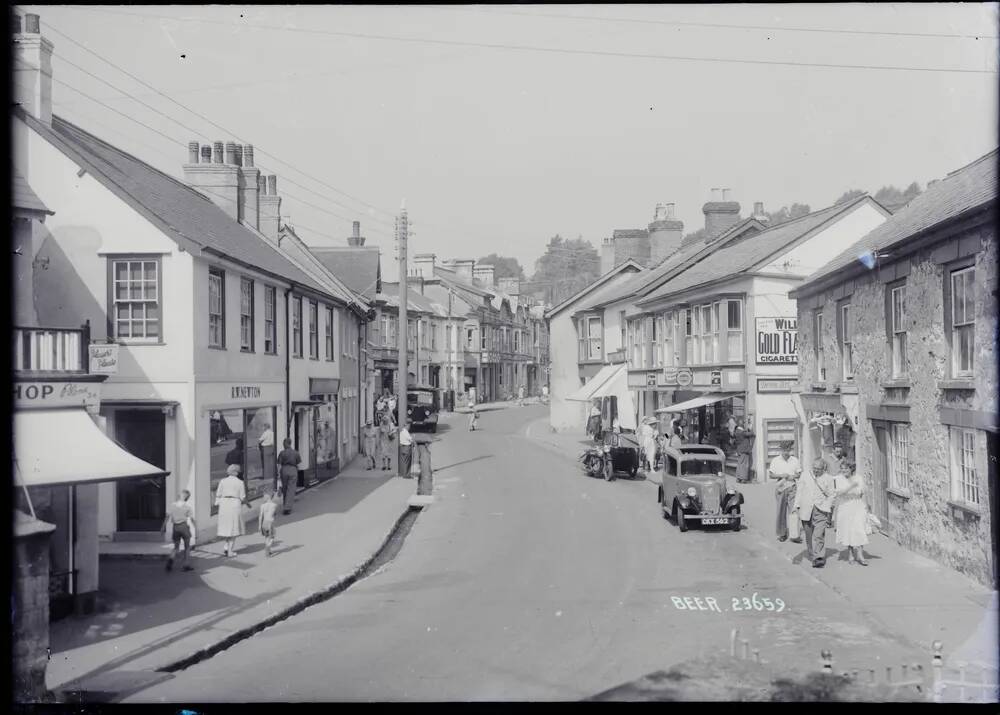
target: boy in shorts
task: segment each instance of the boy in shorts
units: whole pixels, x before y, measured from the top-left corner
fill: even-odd
[[[259,526],[260,532],[265,538],[265,553],[267,557],[271,557],[271,551],[274,538],[276,534],[275,520],[278,506],[277,499],[269,492],[267,492],[260,508],[259,517]]]
[[[187,563],[191,545],[191,530],[188,524],[188,520],[195,525],[194,510],[189,501],[191,492],[186,489],[182,491],[180,499],[169,506],[161,531],[166,532],[168,524],[172,526],[173,551],[166,564],[166,570],[171,572],[181,542],[183,541],[184,546],[182,571],[190,571],[194,568]]]

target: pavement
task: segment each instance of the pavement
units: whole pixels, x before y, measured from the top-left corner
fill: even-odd
[[[543,406],[485,412],[475,433],[465,431],[465,419],[450,417],[435,448],[434,504],[420,513],[394,558],[349,589],[232,646],[228,650],[125,697],[124,702],[214,702],[560,700],[584,698],[677,663],[728,652],[732,628],[737,628],[766,663],[784,673],[815,670],[822,649],[833,651],[835,667],[880,667],[928,660],[927,648],[911,647],[862,608],[772,547],[765,531],[693,530],[683,534],[662,519],[655,501],[655,483],[644,476],[610,483],[587,477],[575,461],[580,445],[568,442],[569,453],[541,443]],[[780,608],[752,607],[754,597],[781,600]]]
[[[833,552],[838,549],[832,529],[827,532],[827,565],[822,569],[811,568],[802,544],[778,542],[774,532],[776,505],[773,486],[758,482],[740,486],[745,498],[743,509],[749,533],[766,549],[808,573],[818,583],[843,596],[863,614],[873,618],[915,648],[931,654],[931,643],[941,641],[946,665],[975,664],[996,673],[998,666],[998,600],[996,592],[943,565],[905,548],[882,534],[873,534],[865,549],[868,568],[846,562],[846,552]],[[592,441],[584,433],[554,433],[545,418],[528,424],[526,433],[540,443],[569,457],[577,458]],[[661,473],[653,471],[646,480],[654,502]]]
[[[194,546],[190,561],[195,570],[166,572],[163,558],[102,558],[97,613],[87,617],[69,617],[51,624],[50,637],[51,654],[46,675],[48,689],[98,699],[125,692],[170,676],[156,671],[194,655],[259,624],[353,574],[382,547],[416,490],[417,480],[396,478],[396,471],[366,470],[360,456],[335,478],[299,493],[292,514],[278,516],[276,545],[271,557],[265,557],[263,537],[256,531],[256,522],[248,525],[247,534],[237,540],[237,556],[226,558],[219,540]],[[162,554],[162,544],[150,544],[157,551]]]

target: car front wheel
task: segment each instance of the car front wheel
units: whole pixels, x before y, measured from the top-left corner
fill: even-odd
[[[734,519],[734,522],[730,528],[734,531],[740,531],[741,527],[741,519]],[[730,512],[734,516],[741,516],[741,507],[737,507]]]
[[[677,525],[680,532],[686,532],[688,528],[682,512],[677,502],[674,502],[673,509],[673,519]]]

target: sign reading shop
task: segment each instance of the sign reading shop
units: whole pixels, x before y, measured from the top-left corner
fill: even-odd
[[[756,364],[797,364],[797,319],[780,317],[764,318],[757,317],[756,322]]]

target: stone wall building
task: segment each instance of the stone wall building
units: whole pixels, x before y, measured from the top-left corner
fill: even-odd
[[[883,532],[903,545],[988,584],[996,584],[997,444],[997,325],[996,150],[930,186],[886,222],[814,274],[792,294],[798,300],[800,409],[806,426],[805,459],[826,456],[835,438],[843,442],[867,481],[869,508],[881,520]]]

